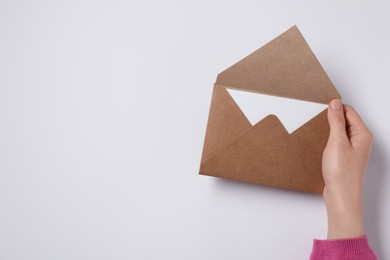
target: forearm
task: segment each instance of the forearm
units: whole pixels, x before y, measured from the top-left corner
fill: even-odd
[[[324,200],[326,205],[328,220],[328,233],[327,240],[314,240],[312,253],[310,259],[312,260],[335,259],[377,260],[375,253],[372,250],[369,245],[367,236],[365,235],[360,198],[360,192],[348,194],[353,194],[357,195],[356,197],[329,193],[326,188],[324,191]]]
[[[365,233],[363,221],[361,205],[359,197],[351,201],[345,202],[336,198],[332,198],[326,197],[325,202],[327,210],[328,224],[328,239],[334,239],[351,238],[363,236]]]

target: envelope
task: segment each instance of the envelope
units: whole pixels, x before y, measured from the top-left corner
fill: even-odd
[[[294,26],[276,38],[240,61],[218,74],[213,90],[199,172],[200,174],[234,180],[305,192],[322,193],[324,186],[321,166],[322,156],[329,134],[329,128],[326,108],[290,134],[276,115],[271,114],[255,124],[251,124],[227,90],[232,89],[323,104],[327,104],[333,99],[341,97],[297,27]]]

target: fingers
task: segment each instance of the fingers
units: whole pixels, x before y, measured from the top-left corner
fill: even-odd
[[[328,109],[328,120],[330,128],[330,132],[329,141],[340,142],[347,142],[348,140],[346,129],[346,122],[344,114],[344,110],[340,100],[339,99],[335,99],[330,102]]]
[[[363,132],[368,131],[368,130],[363,121],[359,115],[353,107],[348,105],[344,105],[345,115],[347,126],[348,127],[355,127],[357,131],[359,131]]]
[[[347,132],[348,137],[353,145],[354,138],[355,139],[359,136],[359,140],[363,140],[368,142],[372,142],[372,135],[368,129],[359,115],[352,106],[346,105],[344,105],[345,114],[347,131]]]

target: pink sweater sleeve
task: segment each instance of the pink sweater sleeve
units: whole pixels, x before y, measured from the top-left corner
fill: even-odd
[[[338,259],[347,260],[378,260],[375,254],[369,245],[367,236],[362,236],[362,237],[347,239],[325,240],[320,240],[314,239],[312,252],[309,260],[340,260]]]

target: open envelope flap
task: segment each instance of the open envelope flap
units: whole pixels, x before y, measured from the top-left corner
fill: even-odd
[[[321,168],[322,153],[327,141],[330,128],[322,123],[326,121],[327,111],[323,111],[292,134],[288,134],[283,126],[277,117],[271,115],[259,122],[230,143],[217,151],[201,164],[200,170],[201,174],[253,183],[262,184],[277,187],[307,192],[322,193],[324,185]]]
[[[252,127],[251,124],[224,87],[222,86],[215,85],[213,91],[207,126],[201,162],[206,159],[220,147],[228,144],[246,130]]]
[[[294,26],[267,44],[240,61],[219,74],[215,83],[229,87],[266,94],[327,104],[333,99],[341,97],[312,51],[296,26]]]

